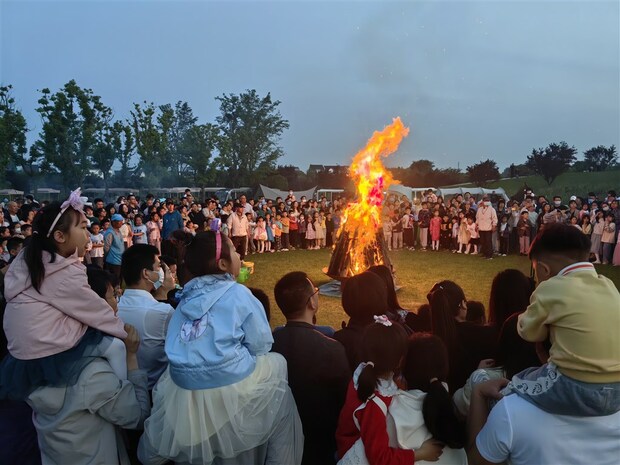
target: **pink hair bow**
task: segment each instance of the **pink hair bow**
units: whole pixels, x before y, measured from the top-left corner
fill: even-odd
[[[84,205],[87,200],[87,197],[81,197],[81,189],[79,186],[77,189],[71,192],[67,200],[62,203],[60,212],[58,213],[51,226],[47,234],[48,239],[49,238],[56,225],[66,210],[70,207],[80,212],[83,210]]]
[[[64,201],[61,206],[61,211],[64,212],[67,208],[71,207],[78,211],[82,211],[85,203],[87,201],[87,197],[81,197],[81,189],[79,186],[77,189],[71,192],[67,200]]]

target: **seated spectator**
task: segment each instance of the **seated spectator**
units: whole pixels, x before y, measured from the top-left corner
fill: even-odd
[[[517,328],[518,314],[512,314],[505,322],[499,334],[497,352],[493,360],[483,360],[478,369],[471,374],[464,386],[456,391],[453,397],[455,405],[461,415],[465,417],[468,415],[472,390],[476,385],[491,379],[511,378],[516,374],[527,368],[540,365],[534,344],[524,340],[518,335]]]
[[[348,465],[368,463],[379,465],[410,464],[423,460],[436,461],[442,454],[443,444],[432,438],[423,441],[417,450],[398,448],[394,440],[390,441],[388,430],[388,411],[392,403],[401,393],[395,381],[395,372],[401,368],[402,361],[407,351],[407,336],[403,327],[390,321],[385,314],[373,318],[375,322],[367,325],[363,332],[361,347],[364,362],[359,364],[348,387],[345,402],[339,418],[336,436],[338,447],[339,465]]]
[[[160,259],[160,264],[164,274],[164,278],[160,287],[152,291],[152,295],[158,302],[167,304],[176,309],[178,302],[175,295],[177,290],[176,285],[175,278],[173,273],[169,266],[161,256]]]
[[[410,312],[404,309],[400,304],[397,297],[394,277],[390,268],[384,265],[376,265],[369,268],[368,271],[376,274],[384,280],[387,289],[388,307],[387,315],[392,320],[404,324],[407,316]]]
[[[291,272],[284,276],[276,283],[274,291],[276,301],[287,321],[283,328],[274,332],[274,343],[271,350],[281,354],[287,359],[289,384],[293,393],[302,423],[304,434],[304,452],[302,464],[307,465],[335,464],[336,449],[335,434],[339,414],[343,404],[347,386],[351,375],[344,347],[338,342],[318,332],[313,324],[319,306],[318,291],[305,272]]]
[[[350,318],[347,324],[343,323],[343,328],[334,334],[334,338],[342,344],[345,348],[351,371],[355,370],[362,361],[361,350],[361,340],[364,329],[373,322],[373,315],[385,315],[388,310],[387,301],[387,290],[384,281],[376,274],[367,271],[350,278],[343,283],[342,290],[342,305],[345,312]]]
[[[269,323],[271,320],[271,307],[270,300],[267,294],[263,290],[256,288],[248,287],[253,296],[261,303],[264,309],[267,320]]]
[[[417,313],[409,312],[406,318],[406,324],[415,332],[432,332],[431,323],[430,304],[423,304],[418,308]]]
[[[467,310],[466,321],[479,325],[486,325],[486,317],[485,308],[483,303],[478,301],[468,301],[467,306]]]
[[[507,318],[513,314],[523,312],[529,304],[530,297],[534,289],[534,284],[531,278],[527,277],[520,271],[516,269],[507,269],[500,272],[494,277],[491,288],[489,300],[489,315],[488,324],[494,326],[498,332],[502,327]]]
[[[437,464],[467,464],[466,454],[463,448],[465,444],[465,426],[456,416],[446,383],[449,375],[448,354],[442,341],[436,336],[421,333],[409,336],[407,353],[402,368],[402,374],[407,384],[407,390],[394,397],[389,409],[389,414],[394,421],[396,437],[399,447],[406,449],[419,449],[426,440],[433,438],[446,445]]]
[[[145,244],[136,244],[123,253],[122,258],[121,272],[126,285],[126,288],[118,304],[118,315],[125,322],[135,327],[141,339],[141,343],[138,352],[138,359],[140,366],[148,373],[148,387],[151,391],[157,381],[166,368],[168,362],[164,349],[164,343],[169,322],[174,310],[169,304],[158,302],[151,292],[160,288],[165,280],[165,274],[161,267],[158,248]]]
[[[492,358],[495,353],[497,333],[493,327],[476,325],[466,321],[467,309],[467,303],[463,290],[455,283],[451,281],[442,281],[434,285],[428,296],[431,310],[432,333],[440,337],[446,346],[450,361],[450,367],[449,386],[452,392],[463,386],[470,374],[477,368],[480,361],[484,359]]]

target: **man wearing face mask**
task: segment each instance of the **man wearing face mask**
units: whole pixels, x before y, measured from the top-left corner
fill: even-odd
[[[493,250],[492,243],[492,234],[496,229],[498,221],[496,210],[491,205],[489,197],[485,195],[476,213],[476,221],[480,235],[481,249],[482,247],[481,253],[488,259],[492,259]]]
[[[126,323],[135,327],[140,337],[141,342],[137,354],[139,366],[148,372],[148,389],[152,390],[157,381],[166,368],[168,363],[164,348],[165,340],[168,324],[174,310],[169,304],[157,301],[150,292],[162,287],[165,277],[160,261],[158,249],[152,245],[142,244],[135,244],[124,252],[122,258],[121,273],[126,285],[126,289],[118,304],[118,316]]]

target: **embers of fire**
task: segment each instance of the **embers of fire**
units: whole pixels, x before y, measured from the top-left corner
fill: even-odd
[[[369,267],[382,264],[391,268],[391,263],[387,252],[388,248],[381,229],[378,229],[375,235],[375,240],[370,242],[356,258],[352,252],[353,252],[356,241],[357,231],[353,233],[353,238],[346,229],[342,229],[334,247],[326,274],[334,279],[343,280],[366,271]]]

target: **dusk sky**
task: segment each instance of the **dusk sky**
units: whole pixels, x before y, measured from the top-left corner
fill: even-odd
[[[440,167],[464,167],[488,158],[496,159],[501,170],[513,162],[522,163],[533,148],[564,140],[581,152],[595,145],[620,145],[620,16],[619,1],[459,1],[251,2],[123,1],[0,1],[0,82],[14,85],[14,95],[30,126],[29,141],[35,140],[42,124],[35,110],[40,89],[47,87],[54,91],[73,78],[82,87],[92,88],[121,120],[128,117],[133,102],[152,101],[158,104],[187,100],[201,122],[212,122],[219,111],[215,96],[252,89],[281,101],[280,112],[291,123],[281,142],[285,154],[279,164],[295,164],[306,170],[309,164],[347,164],[372,134],[399,115],[412,131],[387,165],[408,166],[414,159],[431,159]]]

